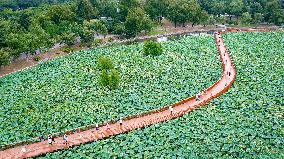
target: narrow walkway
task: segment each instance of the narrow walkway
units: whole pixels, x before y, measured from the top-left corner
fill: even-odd
[[[220,55],[222,63],[223,71],[222,78],[213,85],[203,92],[202,92],[200,100],[196,102],[195,96],[184,100],[180,102],[173,105],[172,106],[174,110],[172,114],[168,108],[169,107],[163,108],[159,111],[148,113],[135,118],[131,118],[127,120],[123,121],[123,125],[121,127],[118,123],[110,124],[108,130],[106,126],[100,127],[98,131],[94,129],[87,130],[82,132],[75,133],[68,136],[69,143],[68,145],[64,145],[62,137],[55,138],[56,143],[52,145],[48,145],[47,141],[43,142],[34,143],[29,145],[12,148],[4,150],[0,152],[0,159],[13,159],[33,157],[39,156],[44,154],[49,153],[70,147],[94,141],[130,131],[138,128],[142,128],[153,124],[166,121],[183,116],[183,115],[201,107],[208,103],[213,99],[223,94],[230,88],[234,81],[236,77],[236,71],[228,53],[227,53],[225,45],[221,35],[215,34],[215,38],[216,42]],[[27,151],[23,152],[23,148]]]

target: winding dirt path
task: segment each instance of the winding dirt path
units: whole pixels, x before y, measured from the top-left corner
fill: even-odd
[[[101,139],[109,137],[115,135],[127,132],[138,128],[142,128],[156,123],[163,122],[179,117],[209,103],[213,99],[223,94],[230,88],[234,81],[236,77],[236,71],[234,65],[231,60],[229,55],[226,50],[223,39],[222,39],[221,35],[215,34],[215,38],[217,46],[219,51],[220,57],[222,62],[223,72],[221,79],[214,84],[203,92],[202,92],[200,100],[197,102],[195,96],[191,97],[173,105],[173,112],[172,114],[168,107],[162,108],[158,111],[154,111],[142,114],[138,116],[130,118],[124,120],[122,126],[118,123],[114,123],[110,124],[108,129],[106,125],[99,127],[99,131],[94,128],[84,131],[68,135],[68,145],[64,144],[62,137],[55,138],[56,143],[52,145],[48,145],[47,141],[34,143],[24,146],[20,146],[4,150],[0,152],[0,159],[10,159],[34,157],[42,155],[48,153],[68,148],[69,147],[91,142]]]

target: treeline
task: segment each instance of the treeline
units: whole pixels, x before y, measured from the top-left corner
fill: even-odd
[[[283,1],[275,0],[118,0],[24,0],[1,0],[0,5],[3,10],[0,14],[0,65],[6,65],[14,58],[16,58],[23,53],[34,54],[36,50],[45,51],[56,43],[64,43],[72,46],[78,37],[83,44],[91,45],[94,41],[94,35],[99,34],[105,36],[109,33],[116,34],[127,38],[134,37],[139,33],[144,32],[148,32],[152,29],[154,24],[161,22],[162,17],[164,17],[172,22],[175,26],[179,25],[184,26],[189,22],[193,25],[199,24],[206,25],[218,23],[243,24],[256,24],[262,22],[267,22],[282,25],[284,21],[283,5]],[[224,17],[225,13],[229,18]]]
[[[1,0],[0,3],[0,11],[3,11],[5,9],[11,9],[16,10],[21,9],[26,9],[32,7],[37,7],[41,5],[48,4],[57,4],[69,2],[74,2],[74,0]]]

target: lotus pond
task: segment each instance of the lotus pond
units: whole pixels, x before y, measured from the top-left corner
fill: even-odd
[[[103,140],[46,155],[44,158],[152,158],[265,158],[269,159],[274,158],[284,158],[284,98],[283,94],[284,90],[284,62],[284,33],[275,33],[229,33],[224,36],[225,42],[228,46],[237,69],[237,78],[232,88],[227,93],[216,99],[209,105],[175,120],[154,125],[141,130],[136,130],[127,134],[123,134]]]
[[[25,140],[42,135],[58,132],[87,125],[127,116],[159,108],[179,101],[195,94],[201,90],[211,85],[220,78],[221,70],[221,66],[218,54],[213,37],[202,36],[198,37],[184,37],[180,39],[167,42],[163,44],[165,52],[160,56],[154,57],[148,56],[144,56],[142,52],[142,44],[127,45],[123,45],[84,51],[52,61],[41,64],[31,69],[13,74],[0,79],[0,145]],[[100,72],[97,68],[97,60],[99,55],[105,55],[111,57],[116,68],[121,73],[121,81],[119,89],[110,91],[100,85],[98,81]]]

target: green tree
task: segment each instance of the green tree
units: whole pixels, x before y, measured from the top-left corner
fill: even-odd
[[[120,76],[119,72],[115,69],[111,69],[113,70],[110,70],[109,81],[109,85],[110,89],[114,89],[118,88],[120,81]]]
[[[72,10],[72,6],[68,5],[55,5],[50,7],[47,14],[45,15],[49,17],[51,21],[52,21],[56,24],[58,24],[63,21],[73,21],[75,18],[75,14]],[[46,18],[44,17],[43,17],[41,18]]]
[[[200,17],[199,13],[201,12],[201,8],[197,2],[196,0],[173,0],[168,2],[168,12],[167,17],[170,21],[174,23],[175,27],[176,27],[178,23],[180,24],[184,24],[182,25],[185,26],[185,23],[190,21],[193,22],[193,25],[199,22]]]
[[[269,23],[273,23],[277,25],[280,25],[284,23],[284,10],[282,9],[278,0],[270,0],[267,4],[265,10],[266,10],[265,13],[265,17],[266,21],[271,22]]]
[[[97,9],[93,7],[89,0],[78,0],[76,11],[77,18],[79,22],[83,22],[85,20],[90,21],[93,17],[97,15]]]
[[[98,58],[98,62],[97,66],[99,70],[109,70],[114,68],[114,66],[111,58],[105,56],[101,56]]]
[[[108,86],[109,84],[109,76],[107,70],[103,69],[105,70],[102,70],[100,77],[100,82],[102,86]]]
[[[242,15],[243,9],[244,9],[244,5],[243,0],[232,0],[228,5],[228,7],[226,7],[226,11],[228,14],[237,16],[237,18]],[[231,17],[230,15],[230,19],[231,21]]]
[[[264,18],[262,14],[260,13],[255,13],[253,16],[253,20],[255,24],[258,24],[263,21]]]
[[[7,65],[10,63],[10,57],[11,59],[10,50],[6,48],[1,48],[0,51],[0,66]]]
[[[152,29],[153,25],[151,20],[148,15],[147,15],[143,9],[139,8],[134,8],[130,10],[128,15],[126,19],[125,26],[125,30],[127,38],[128,37],[134,37],[139,33],[142,31],[148,32]]]
[[[167,0],[146,0],[145,9],[145,10],[150,17],[154,20],[159,20],[157,21],[161,22],[161,18],[162,16],[166,16],[167,10]]]
[[[200,10],[199,17],[200,15],[199,22],[204,25],[204,28],[207,24],[208,25],[212,23],[212,21],[209,21],[210,16],[209,15],[205,10],[202,10],[201,12]]]
[[[97,8],[98,12],[98,14],[102,17],[109,17],[116,18],[117,16],[117,11],[118,5],[117,0],[93,0],[90,2],[94,5],[93,6]]]
[[[251,24],[253,20],[251,16],[248,12],[244,12],[246,13],[243,13],[241,19],[241,23],[246,25]]]
[[[119,11],[118,9],[120,17],[119,20],[123,22],[127,21],[126,20],[126,16],[127,17],[130,10],[134,8],[140,7],[139,0],[120,0],[119,3]]]

